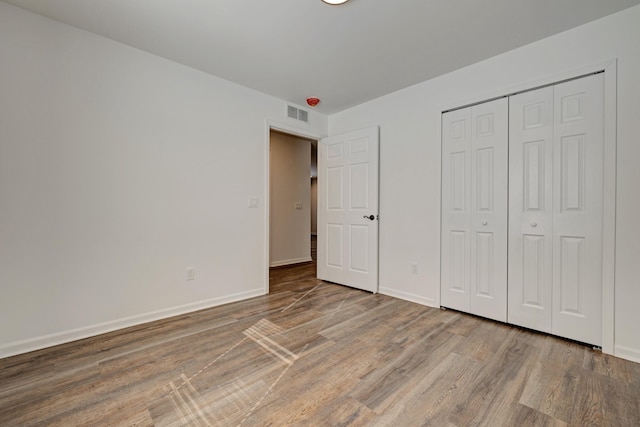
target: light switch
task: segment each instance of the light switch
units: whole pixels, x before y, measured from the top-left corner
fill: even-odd
[[[300,202],[295,202],[295,206],[294,204],[296,210],[302,210],[302,203]]]
[[[251,208],[258,208],[259,200],[258,202],[258,197],[252,196],[251,195],[248,199],[248,207]]]

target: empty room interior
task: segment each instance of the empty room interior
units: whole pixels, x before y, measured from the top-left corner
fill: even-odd
[[[394,0],[215,0],[0,0],[0,425],[275,426],[535,426],[640,426],[640,82],[640,0]]]

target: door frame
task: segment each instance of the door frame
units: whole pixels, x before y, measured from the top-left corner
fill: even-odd
[[[604,76],[604,146],[603,165],[604,169],[603,182],[604,193],[603,198],[603,208],[602,297],[602,349],[603,353],[615,355],[615,288],[616,192],[617,136],[617,58],[608,60],[570,70],[562,71],[537,80],[522,83],[491,91],[482,95],[456,102],[451,102],[438,109],[439,115],[437,122],[437,140],[440,144],[440,158],[442,158],[442,114],[448,111],[463,108],[502,97],[514,95],[518,93],[564,82],[591,74],[603,72]],[[441,306],[441,297],[440,286],[437,287],[436,304]],[[442,240],[442,209],[440,209],[440,243]],[[442,207],[442,189],[439,200]],[[440,271],[439,284],[443,273]]]
[[[265,160],[264,169],[265,170],[264,181],[264,222],[264,264],[263,283],[265,295],[269,293],[270,243],[270,143],[270,133],[272,130],[299,137],[309,139],[313,139],[318,141],[326,136],[313,131],[313,130],[303,128],[290,124],[267,119],[265,122],[265,133],[264,156]]]

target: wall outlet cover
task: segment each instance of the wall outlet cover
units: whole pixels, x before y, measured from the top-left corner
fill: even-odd
[[[410,265],[411,273],[414,274],[418,274],[418,264],[416,262],[412,262]]]

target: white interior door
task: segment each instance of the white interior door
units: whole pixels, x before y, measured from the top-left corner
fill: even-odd
[[[441,304],[447,307],[506,322],[507,313],[507,236],[508,100],[504,98],[443,114],[442,162],[442,179]]]
[[[441,258],[441,305],[449,308],[470,312],[470,252],[471,192],[471,108],[465,108],[442,114],[442,213]]]
[[[503,98],[477,105],[472,107],[472,138],[471,145],[472,151],[471,222],[470,312],[474,314],[505,322],[507,318],[507,229],[508,161],[508,98]]]
[[[603,75],[599,74],[510,97],[509,258],[509,282],[508,322],[595,345],[602,344],[602,267],[604,119],[603,112]]]
[[[553,86],[510,96],[509,185],[509,255],[508,290],[508,322],[544,332],[551,333],[552,306],[553,222],[552,200],[553,196]]]
[[[318,255],[317,274],[320,279],[374,292],[378,291],[378,232],[379,140],[378,127],[373,127],[319,140],[318,155]]]
[[[602,342],[602,241],[603,219],[603,166],[604,144],[603,124],[604,74],[598,74],[554,86],[554,136],[553,247],[554,254],[553,277],[554,282],[552,333],[557,335],[600,346]]]

